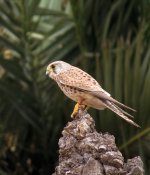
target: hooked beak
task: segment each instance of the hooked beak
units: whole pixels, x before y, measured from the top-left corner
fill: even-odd
[[[52,68],[50,67],[51,68],[48,67],[46,71],[46,75],[48,75],[52,72]]]
[[[47,71],[46,69],[46,75],[50,74],[49,73],[48,69]]]

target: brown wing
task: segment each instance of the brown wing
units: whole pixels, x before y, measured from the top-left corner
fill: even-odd
[[[103,90],[97,81],[91,76],[87,73],[76,67],[73,67],[73,65],[70,69],[63,72],[57,75],[57,81],[62,84],[65,85],[72,87],[74,87],[78,89],[91,92],[92,91],[100,91],[106,93],[107,95],[111,95],[110,94]]]

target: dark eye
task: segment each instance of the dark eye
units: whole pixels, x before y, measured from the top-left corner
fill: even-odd
[[[51,65],[51,68],[54,69],[55,69],[55,65]]]

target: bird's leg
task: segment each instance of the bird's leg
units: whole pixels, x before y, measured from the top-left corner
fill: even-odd
[[[83,100],[79,100],[75,106],[73,111],[71,115],[71,116],[73,119],[78,112],[80,107],[82,107],[85,108],[86,110],[86,106],[84,104],[84,107],[83,107],[82,102],[85,100],[81,99]]]
[[[77,113],[79,109],[79,103],[75,103],[77,104],[75,105],[73,111],[71,115],[71,118],[74,118]]]

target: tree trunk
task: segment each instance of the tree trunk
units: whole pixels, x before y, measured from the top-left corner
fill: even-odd
[[[124,162],[124,158],[121,153],[118,149],[115,143],[115,137],[107,133],[103,134],[99,133],[95,130],[95,122],[87,112],[80,109],[77,115],[72,122],[69,122],[62,132],[63,137],[60,138],[59,143],[59,165],[56,167],[54,175],[144,175],[143,163],[140,157],[136,157],[127,160],[127,163]]]

